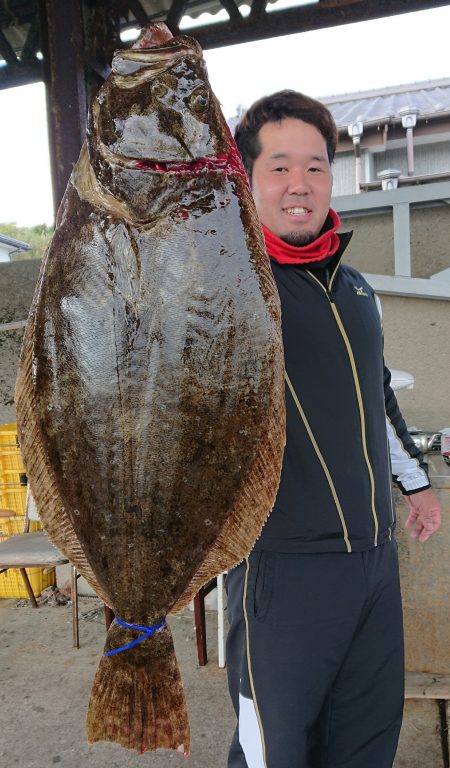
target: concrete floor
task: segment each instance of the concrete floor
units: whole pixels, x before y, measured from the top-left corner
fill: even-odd
[[[79,606],[80,622],[80,650],[72,649],[71,607],[65,606],[32,608],[23,601],[0,599],[1,645],[0,650],[0,766],[28,768],[174,768],[225,768],[228,744],[234,727],[234,715],[228,696],[225,671],[217,666],[216,611],[207,611],[208,664],[200,669],[197,662],[193,613],[188,609],[179,616],[171,618],[171,626],[186,693],[191,723],[191,757],[187,760],[175,752],[146,753],[142,756],[113,744],[103,743],[87,746],[85,735],[85,719],[91,684],[103,646],[105,635],[104,617],[99,599],[81,597]]]
[[[85,719],[92,681],[103,649],[105,628],[102,603],[96,597],[81,597],[80,602],[80,650],[72,649],[71,606],[42,606],[36,611],[26,601],[0,599],[0,768],[55,768],[213,768],[225,768],[228,747],[235,724],[234,715],[227,692],[226,672],[217,666],[217,611],[207,611],[208,665],[200,668],[197,661],[193,612],[188,609],[170,621],[187,700],[191,725],[191,754],[188,760],[174,752],[147,753],[142,756],[114,744],[104,743],[87,746],[85,734]],[[395,768],[444,768],[448,764],[443,756],[437,700],[406,701],[405,716]]]

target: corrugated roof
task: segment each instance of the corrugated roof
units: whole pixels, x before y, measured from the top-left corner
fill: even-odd
[[[400,121],[399,111],[407,107],[413,106],[419,108],[418,120],[424,117],[428,119],[450,113],[450,79],[443,79],[355,93],[324,97],[319,99],[330,109],[339,128],[344,128],[360,119],[365,125],[374,124],[384,121]]]

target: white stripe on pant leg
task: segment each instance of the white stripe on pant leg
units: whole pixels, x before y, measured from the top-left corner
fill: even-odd
[[[248,768],[264,768],[263,748],[260,729],[254,704],[252,699],[247,698],[239,694],[239,740],[247,762]]]

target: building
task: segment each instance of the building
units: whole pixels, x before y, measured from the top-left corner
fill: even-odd
[[[409,424],[432,430],[450,426],[450,405],[447,392],[447,381],[450,368],[450,230],[450,79],[446,79],[321,99],[332,112],[339,128],[339,140],[334,169],[333,205],[341,217],[343,229],[354,229],[354,235],[345,259],[362,272],[381,297],[386,343],[386,358],[389,365],[410,371],[416,380],[412,392],[400,392],[398,398]]]
[[[419,184],[450,180],[450,79],[446,79],[339,96],[327,97],[320,100],[331,110],[339,130],[339,143],[335,166],[335,179],[334,194],[337,196],[384,188],[388,189],[413,183]]]
[[[332,112],[339,129],[339,141],[334,170],[333,202],[342,219],[356,225],[356,217],[371,231],[370,245],[359,268],[371,275],[371,283],[380,293],[450,299],[450,79],[448,79],[322,99]]]

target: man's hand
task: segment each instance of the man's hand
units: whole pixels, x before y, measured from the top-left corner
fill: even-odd
[[[439,502],[431,488],[424,490],[406,497],[410,510],[405,526],[411,528],[411,537],[416,538],[423,543],[440,527],[441,521],[441,508]]]

